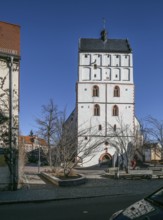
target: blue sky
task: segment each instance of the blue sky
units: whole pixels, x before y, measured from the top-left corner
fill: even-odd
[[[133,52],[135,92],[135,112],[138,118],[141,119],[149,115],[163,120],[163,99],[161,98],[163,93],[163,14],[163,0],[71,0],[9,0],[1,2],[0,19],[2,21],[20,25],[21,27],[21,55],[20,90],[20,129],[23,135],[28,135],[31,129],[36,130],[35,118],[40,116],[41,112],[41,106],[48,103],[51,97],[60,110],[67,108],[67,115],[71,112],[75,105],[75,86],[77,78],[78,52],[78,42],[79,38],[99,38],[103,25],[102,18],[105,17],[106,21],[106,28],[108,32],[108,37],[120,39],[128,38]]]

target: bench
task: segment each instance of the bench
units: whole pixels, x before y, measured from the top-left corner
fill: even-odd
[[[151,180],[153,173],[153,171],[151,170],[129,170],[129,176],[130,174],[132,178],[138,177],[139,178],[143,178],[141,177],[146,178],[150,178]]]
[[[110,174],[114,174],[117,173],[119,168],[117,167],[113,167],[109,168],[105,171]]]

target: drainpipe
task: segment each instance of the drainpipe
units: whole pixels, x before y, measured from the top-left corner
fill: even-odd
[[[10,156],[10,178],[11,190],[14,190],[14,181],[15,183],[14,178],[15,178],[14,175],[14,163],[13,156],[14,158],[13,149],[13,77],[12,79],[13,71],[13,58],[11,55],[10,59],[9,70],[9,140]]]

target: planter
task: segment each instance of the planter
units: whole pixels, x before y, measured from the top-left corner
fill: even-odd
[[[57,177],[53,176],[49,173],[42,172],[41,175],[48,180],[54,184],[58,186],[75,186],[83,184],[86,182],[86,178],[82,175],[80,175],[76,178],[74,177],[73,179],[72,177],[68,179],[61,179]]]

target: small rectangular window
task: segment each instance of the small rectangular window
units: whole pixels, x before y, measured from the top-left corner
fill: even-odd
[[[97,64],[94,64],[94,69],[97,69]]]
[[[85,54],[85,58],[89,57],[87,56],[89,55]]]

